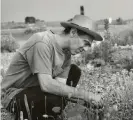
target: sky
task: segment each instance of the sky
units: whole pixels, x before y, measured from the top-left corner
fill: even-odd
[[[84,7],[86,17],[87,16],[94,20],[104,19],[107,18],[111,17],[112,19],[116,19],[119,17],[121,17],[123,19],[132,19],[133,17],[133,0],[1,0],[1,22],[7,22],[11,21],[20,22],[24,22],[25,17],[28,16],[33,16],[37,19],[40,19],[46,21],[63,21],[73,17],[76,14],[80,14],[80,6],[83,5]]]

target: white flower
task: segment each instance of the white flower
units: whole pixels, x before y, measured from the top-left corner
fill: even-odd
[[[116,111],[118,111],[118,106],[117,105],[113,105],[113,109]]]
[[[90,70],[94,70],[94,66],[89,63],[87,65],[87,69]]]

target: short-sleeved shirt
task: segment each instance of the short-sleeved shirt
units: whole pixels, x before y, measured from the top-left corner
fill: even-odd
[[[4,90],[6,95],[4,96],[2,100],[3,106],[5,106],[6,107],[12,98],[18,93],[24,89],[28,87],[38,86],[39,84],[37,73],[48,74],[52,76],[53,78],[58,77],[65,78],[67,79],[71,62],[71,56],[70,52],[66,50],[66,51],[61,48],[56,41],[57,35],[52,33],[51,31],[47,31],[43,32],[40,32],[35,34],[31,36],[23,46],[18,50],[14,56],[6,73],[6,75],[1,85],[2,89],[3,90]]]

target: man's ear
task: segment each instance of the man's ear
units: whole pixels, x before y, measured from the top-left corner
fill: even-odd
[[[77,35],[77,29],[75,28],[71,28],[70,33],[71,38],[72,37],[76,37]]]

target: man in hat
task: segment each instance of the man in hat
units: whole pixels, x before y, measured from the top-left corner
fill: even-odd
[[[87,101],[91,100],[100,101],[101,97],[100,95],[95,95],[82,89],[77,89],[76,87],[80,78],[81,72],[80,68],[75,65],[71,65],[71,56],[79,53],[85,51],[87,47],[90,47],[93,40],[102,41],[102,37],[94,31],[94,24],[92,20],[86,16],[82,15],[75,15],[71,21],[67,22],[61,22],[61,25],[66,29],[60,34],[55,34],[50,30],[42,32],[37,33],[31,36],[28,40],[15,54],[7,71],[4,79],[1,86],[3,94],[2,97],[2,105],[6,108],[11,112],[16,114],[16,118],[20,116],[20,111],[24,112],[24,117],[30,119],[29,115],[34,119],[42,119],[41,116],[45,114],[52,115],[62,112],[59,109],[63,108],[62,97],[66,97],[79,98]],[[27,111],[27,114],[23,111]]]

